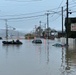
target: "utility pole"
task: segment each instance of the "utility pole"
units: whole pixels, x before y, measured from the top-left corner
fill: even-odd
[[[47,28],[49,28],[49,21],[48,16],[49,18],[49,13],[47,13]]]
[[[66,35],[67,33],[66,38],[66,46],[67,44],[66,48],[66,52],[67,58],[66,62],[67,62],[66,70],[70,70],[70,68],[68,62],[68,12],[69,14],[68,9],[68,0],[67,0],[66,7],[67,5],[66,16],[67,14],[66,19]]]
[[[62,37],[63,35],[63,30],[64,32],[63,27],[63,6],[62,9]]]
[[[6,38],[8,41],[8,30],[7,19],[5,19],[6,31]]]
[[[66,16],[67,14],[66,18],[67,22],[66,20],[66,44],[68,47],[68,0],[67,0],[66,7],[67,5]]]
[[[47,16],[47,23],[48,35],[48,40],[49,38],[49,14],[51,14],[47,12],[46,14]]]
[[[41,21],[39,21],[40,26],[39,33],[39,37],[41,37],[41,32],[42,34],[41,27],[42,29],[41,25]]]

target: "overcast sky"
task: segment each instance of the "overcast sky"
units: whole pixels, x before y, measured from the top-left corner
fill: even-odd
[[[60,30],[61,30],[61,21],[62,23],[61,16],[62,18],[61,13],[61,8],[63,5],[64,11],[64,19],[66,16],[66,1],[68,0],[0,0],[0,29],[4,29],[5,27],[5,19],[7,19],[7,24],[12,27],[14,27],[18,30],[29,32],[27,31],[33,31],[35,27],[35,26],[39,26],[41,24],[38,22],[42,21],[41,22],[42,27],[44,27],[44,26],[47,22],[47,18],[46,14],[48,10],[49,12],[49,27],[53,29]],[[73,13],[74,14],[69,14],[69,16],[74,16],[75,18],[76,13],[75,15],[76,9],[76,1],[74,0],[69,0],[69,11],[72,11]]]

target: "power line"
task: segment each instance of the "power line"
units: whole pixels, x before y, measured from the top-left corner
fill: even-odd
[[[1,17],[12,16],[19,16],[30,15],[34,14],[45,13],[47,10],[42,10],[44,11],[40,11],[31,13],[21,14],[19,14],[7,15],[0,16]],[[49,11],[51,12],[58,13],[58,12],[48,10]]]
[[[64,0],[62,0],[58,8],[61,8],[61,6]]]
[[[69,8],[71,8],[76,6],[76,2],[72,0],[72,1],[69,2]],[[66,5],[62,5],[64,6],[62,7],[66,9]],[[74,6],[74,4],[75,4],[75,5]],[[72,5],[73,5],[73,6],[72,7]],[[61,8],[61,7],[60,6],[60,8]]]
[[[70,2],[76,3],[76,1],[74,0],[73,0]]]
[[[68,7],[71,8],[72,8],[76,6],[76,3],[75,5]]]
[[[41,16],[43,15],[37,15],[24,17],[16,17],[18,16],[22,16],[22,14],[18,15],[6,15],[8,16],[7,17],[12,16],[16,16],[12,18],[8,18],[6,18],[10,20],[13,19],[20,19],[29,18]],[[50,14],[58,14],[62,11],[54,12],[56,11],[50,11]],[[5,16],[4,16],[1,18],[6,17],[6,16]],[[34,12],[37,13],[39,12]],[[35,13],[30,13],[33,14]],[[3,19],[0,19],[0,21],[1,20]],[[24,13],[23,15],[25,15]],[[26,15],[27,15],[27,14],[26,13]],[[0,17],[1,17],[1,16],[0,15]]]
[[[63,0],[62,0],[60,4],[56,10],[56,11],[60,8],[61,10],[61,6],[63,2]],[[61,14],[60,13],[61,11],[59,11],[55,13]],[[54,14],[50,17],[52,17],[56,14]],[[55,12],[54,10],[53,12]]]
[[[43,1],[41,0],[6,0],[4,1],[8,1],[19,2],[32,2]]]
[[[22,16],[23,15],[24,16],[25,15],[37,14],[37,13],[45,12],[46,10],[45,11],[34,12],[35,13],[19,14],[19,15],[5,15],[0,17],[6,17],[6,16],[15,16],[16,18],[7,18],[8,20],[13,20],[13,19],[25,19],[25,18],[33,18],[33,17],[38,17],[42,15],[36,15],[36,16],[28,16],[28,17],[16,17],[16,16]],[[60,6],[61,6],[62,3],[63,3],[63,0],[62,1],[60,4],[59,7],[53,9],[47,10],[50,11],[51,13],[49,13],[54,15],[54,14],[59,14],[60,15],[61,11],[56,12],[51,10],[57,10],[57,9],[61,8]],[[3,19],[0,19],[0,20],[3,20]],[[52,16],[53,17],[53,16]],[[4,19],[5,19],[5,18]]]
[[[56,18],[51,21],[52,22],[57,20],[60,16],[59,14]]]
[[[72,11],[72,13],[76,13],[76,11]]]
[[[54,13],[58,13],[57,14],[62,11],[57,11],[59,12],[55,11],[51,11],[54,9],[50,10],[49,8],[49,10],[45,10],[36,12],[23,14],[19,14],[7,15],[0,16],[1,17],[12,16],[20,16],[24,15],[22,16],[26,15],[30,15],[34,14],[45,13],[47,11]]]
[[[6,18],[0,19],[0,20],[4,20],[7,19],[8,20],[19,19],[31,18],[35,17],[44,16],[45,14],[41,15],[39,15],[33,16],[23,17],[11,18]]]

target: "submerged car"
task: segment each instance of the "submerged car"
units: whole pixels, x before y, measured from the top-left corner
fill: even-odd
[[[31,42],[33,43],[37,43],[35,44],[40,43],[41,45],[42,41],[41,39],[35,39]]]
[[[56,44],[51,45],[53,46],[60,47],[64,47],[68,45],[64,44],[56,43]]]

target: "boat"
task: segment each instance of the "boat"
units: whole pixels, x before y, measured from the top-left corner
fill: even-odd
[[[21,45],[22,43],[18,38],[15,42],[14,40],[10,41],[8,39],[8,30],[7,19],[6,21],[6,40],[4,41],[2,41],[2,43],[8,45],[8,44],[15,45]]]
[[[0,37],[0,40],[2,40],[2,37]]]
[[[40,39],[35,39],[31,42],[33,43],[40,44],[42,43],[42,40]]]
[[[3,44],[7,44],[16,45],[21,45],[23,43],[21,41],[17,40],[16,41],[12,40],[13,41],[2,41]]]

